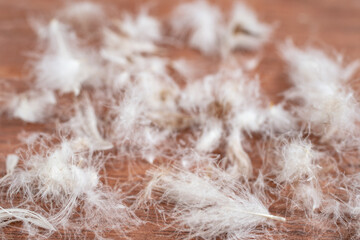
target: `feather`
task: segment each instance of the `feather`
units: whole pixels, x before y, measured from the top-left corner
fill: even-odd
[[[251,135],[252,132],[263,132],[271,126],[275,128],[272,115],[267,113],[264,108],[265,100],[261,98],[259,83],[256,79],[250,79],[241,69],[233,67],[222,67],[218,72],[206,76],[202,79],[189,83],[180,95],[180,109],[184,110],[189,113],[200,132],[199,137],[196,139],[195,148],[205,153],[214,151],[222,142],[226,142],[225,157],[222,166],[233,174],[239,174],[248,177],[252,175],[252,163],[243,146],[243,140],[246,134]]]
[[[305,212],[310,213],[310,215],[314,216],[315,211],[319,209],[323,206],[324,196],[320,186],[316,181],[310,181],[306,183],[301,183],[297,186],[296,186],[294,190],[294,194],[291,207],[294,209],[299,209],[305,211]]]
[[[344,67],[341,55],[334,59],[317,49],[309,47],[303,50],[294,46],[292,42],[288,41],[281,49],[282,54],[289,67],[289,76],[293,86],[286,93],[287,99],[294,100],[300,100],[303,104],[294,107],[294,111],[304,124],[308,124],[311,128],[312,132],[322,137],[322,141],[331,143],[338,146],[349,144],[354,139],[354,135],[357,131],[360,117],[359,113],[359,105],[355,97],[355,94],[348,84],[348,82],[360,63],[356,62]],[[338,142],[343,139],[343,143]]]
[[[323,155],[319,152],[315,150],[312,144],[309,140],[299,138],[289,139],[284,138],[279,142],[281,142],[281,146],[278,154],[280,155],[280,164],[282,169],[277,178],[280,181],[293,182],[297,180],[305,179],[310,182],[312,179],[316,178],[316,173],[320,166],[316,163]]]
[[[179,231],[189,232],[188,238],[200,237],[206,239],[214,239],[219,236],[224,236],[228,239],[247,239],[256,236],[256,227],[261,225],[272,224],[270,220],[287,221],[282,217],[271,215],[268,210],[256,196],[250,193],[249,189],[236,183],[236,181],[224,172],[214,169],[207,171],[199,170],[195,173],[171,169],[165,169],[158,171],[150,171],[149,174],[154,177],[147,189],[147,194],[142,196],[151,196],[156,193],[160,196],[160,201],[165,202],[174,203],[175,207],[169,214],[174,220]]]
[[[205,1],[196,1],[188,3],[184,3],[178,6],[174,11],[172,15],[171,26],[174,36],[182,38],[189,34],[188,45],[193,48],[198,50],[204,54],[209,55],[216,53],[218,51],[218,47],[220,43],[219,32],[221,28],[222,15],[217,7],[211,5]]]
[[[100,236],[107,230],[115,230],[122,234],[132,226],[139,224],[140,222],[132,212],[123,202],[123,194],[118,190],[112,190],[101,182],[99,172],[107,158],[84,151],[77,152],[77,147],[70,141],[63,140],[60,144],[50,147],[48,141],[55,141],[50,137],[37,139],[29,148],[29,151],[37,149],[36,153],[26,151],[22,155],[26,157],[21,159],[24,167],[16,168],[13,173],[2,178],[0,181],[0,187],[6,187],[7,191],[8,200],[12,202],[16,198],[17,194],[21,193],[24,199],[21,205],[47,212],[47,219],[54,227],[63,229],[67,231],[77,231],[80,229],[86,229],[92,231]]]
[[[113,131],[111,135],[112,140],[123,154],[147,159],[151,162],[153,158],[159,151],[160,144],[175,131],[184,127],[191,121],[183,114],[178,111],[178,107],[176,101],[180,93],[180,89],[173,80],[165,75],[161,75],[162,69],[157,74],[155,70],[149,69],[145,69],[146,65],[137,73],[133,73],[133,81],[124,84],[121,98],[113,102],[110,114],[112,119],[111,124]]]
[[[239,49],[256,50],[260,48],[269,38],[272,31],[272,28],[268,25],[260,22],[257,17],[255,13],[247,6],[240,2],[234,4],[230,19],[227,25],[227,32],[225,41],[227,47],[230,51],[232,50]]]
[[[251,160],[247,153],[245,151],[243,147],[242,139],[241,138],[241,134],[239,130],[235,128],[236,129],[232,129],[232,133],[229,136],[227,140],[226,155],[226,162],[224,163],[230,163],[230,166],[228,167],[228,171],[231,175],[236,176],[240,174],[242,176],[251,177],[253,173],[253,169]]]
[[[76,96],[80,93],[82,85],[87,81],[95,80],[99,73],[99,67],[91,52],[87,49],[82,49],[78,39],[74,32],[66,25],[55,19],[53,19],[47,26],[35,25],[37,31],[40,39],[45,45],[45,51],[43,55],[39,57],[33,65],[33,71],[37,80],[37,87],[41,89],[58,90],[62,93],[66,93],[73,92]]]
[[[5,108],[11,117],[18,118],[24,121],[33,123],[38,122],[42,122],[51,115],[54,106],[57,102],[55,95],[52,91],[32,90],[16,95],[12,96],[6,104]]]
[[[184,3],[180,5],[174,10],[172,18],[170,22],[171,28],[174,36],[181,39],[187,38],[188,45],[206,55],[212,55],[221,54],[225,57],[234,50],[238,49],[255,50],[259,49],[269,38],[272,31],[272,27],[259,21],[255,13],[248,7],[241,3],[234,4],[230,18],[226,22],[218,7],[210,4],[206,1],[195,1],[188,3]]]
[[[223,132],[223,127],[221,122],[219,121],[213,120],[215,121],[208,120],[205,127],[204,128],[202,134],[198,140],[197,141],[196,146],[196,150],[200,151],[211,152],[213,151],[219,146]]]
[[[131,66],[131,61],[128,60],[135,56],[133,55],[145,54],[143,53],[151,54],[155,53],[158,49],[156,45],[151,42],[142,40],[138,40],[129,38],[116,33],[115,31],[108,29],[103,30],[104,40],[104,47],[101,49],[100,54],[104,59],[108,61],[116,64],[122,66],[127,66],[127,65]]]
[[[17,208],[13,208],[5,209],[1,207],[0,208],[0,228],[2,228],[14,222],[21,221],[25,223],[29,223],[36,226],[50,231],[54,231],[56,230],[52,224],[45,218],[39,214],[35,212],[25,209]]]
[[[18,163],[19,159],[19,157],[17,155],[13,154],[9,154],[6,159],[6,173],[7,175],[11,175],[14,171]]]
[[[92,150],[108,150],[114,147],[111,142],[105,140],[101,135],[98,129],[98,120],[93,107],[89,99],[85,98],[83,102],[76,106],[76,112],[75,116],[71,118],[67,123],[62,124],[61,129],[68,129],[75,135],[74,145],[78,146],[78,151],[91,149]]]
[[[117,26],[121,29],[124,34],[130,38],[145,41],[156,42],[161,40],[162,37],[161,26],[160,22],[156,18],[149,16],[147,10],[143,9],[139,13],[135,18],[128,14],[125,14],[124,19],[118,22]]]
[[[297,130],[297,121],[299,120],[288,111],[284,108],[284,103],[281,103],[274,105],[270,103],[268,108],[265,109],[264,113],[266,117],[265,123],[262,131],[271,136],[273,132],[274,133],[284,133],[292,131]]]

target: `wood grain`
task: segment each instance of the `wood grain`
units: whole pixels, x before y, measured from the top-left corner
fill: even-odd
[[[293,38],[294,42],[301,45],[310,43],[330,51],[336,50],[344,54],[349,61],[360,57],[360,1],[356,0],[253,0],[248,2],[258,13],[261,19],[277,26],[271,42],[265,46],[264,50],[261,54],[263,58],[258,69],[263,89],[275,102],[281,98],[279,94],[288,87],[286,70],[277,52],[277,46],[287,38]],[[30,82],[27,76],[27,55],[36,47],[36,38],[28,23],[28,19],[34,17],[49,19],[64,2],[57,0],[0,0],[0,81],[8,81],[19,89],[26,89]],[[25,131],[31,132],[36,131],[55,132],[53,124],[30,124],[17,120],[10,120],[5,116],[0,117],[0,175],[4,175],[5,169],[4,161],[7,154],[13,153],[20,143],[18,135]],[[348,229],[341,229],[341,235],[329,229],[324,231],[305,224],[301,216],[294,216],[286,225],[275,230],[276,239],[349,239],[353,233]],[[167,18],[171,9],[177,4],[184,1],[176,0],[98,0],[114,17],[125,11],[135,12],[145,4],[149,4],[151,13],[162,19]],[[174,239],[178,238],[171,229],[161,229],[161,221],[157,223],[157,218],[153,211],[146,212],[140,210],[137,214],[150,222],[130,234],[131,239]],[[169,48],[168,53],[172,58],[184,57],[190,60],[200,62],[210,71],[210,66],[218,64],[218,59],[208,59],[189,49],[175,49]],[[110,176],[122,180],[128,180],[128,164],[122,160],[112,162],[107,167],[107,171]],[[20,239],[26,237],[19,234],[15,228],[5,228],[6,238],[11,239]],[[149,165],[144,162],[138,161],[133,174],[143,176]],[[233,1],[229,0],[218,0],[213,2],[221,7],[224,11],[229,9]],[[284,206],[280,205],[271,207],[271,212],[283,215],[286,211]],[[122,239],[114,233],[108,233],[111,238]],[[92,237],[85,232],[76,237]],[[61,239],[62,235],[56,234],[51,239]],[[240,57],[249,53],[239,52],[235,53]]]

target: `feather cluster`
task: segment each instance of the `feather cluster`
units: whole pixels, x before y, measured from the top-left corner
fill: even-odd
[[[47,126],[47,132],[27,134],[18,150],[6,157],[6,173],[0,180],[0,187],[3,199],[0,214],[1,233],[15,222],[22,222],[21,229],[33,238],[46,238],[59,232],[68,237],[83,238],[83,231],[92,232],[94,238],[100,239],[115,235],[123,237],[149,220],[137,213],[149,207],[162,217],[162,224],[173,228],[182,238],[225,239],[253,239],[266,236],[285,238],[289,228],[296,226],[314,229],[320,234],[332,230],[341,238],[341,227],[346,227],[354,231],[354,239],[360,236],[360,178],[358,173],[344,171],[358,164],[351,158],[358,157],[359,129],[359,105],[356,92],[351,85],[358,67],[358,61],[348,64],[340,54],[331,55],[314,47],[297,47],[290,40],[278,47],[287,67],[290,88],[283,93],[281,101],[275,101],[262,90],[262,77],[256,70],[261,67],[261,48],[269,39],[274,28],[272,24],[262,23],[253,10],[240,2],[234,4],[231,12],[222,12],[218,6],[202,0],[182,3],[161,20],[151,15],[151,9],[142,8],[137,14],[124,13],[119,17],[112,16],[102,6],[88,2],[70,3],[47,22],[34,20],[31,23],[38,37],[38,47],[30,60],[29,88],[16,94],[14,89],[0,95],[0,110],[4,115],[30,123],[42,123]],[[197,62],[176,58],[172,51],[185,45],[197,50],[218,65],[204,74]],[[136,176],[115,179],[106,174],[109,169],[115,170],[123,162]],[[237,58],[236,49],[253,50],[257,56]],[[147,171],[146,177],[138,175],[144,172],[135,162],[141,162]]]
[[[84,148],[84,144],[79,143],[78,139],[68,140],[61,140],[58,144],[51,146],[49,141],[54,141],[51,136],[41,135],[41,138],[35,140],[22,155],[21,161],[24,165],[13,170],[14,156],[8,156],[8,165],[10,170],[7,175],[0,180],[1,185],[7,188],[7,196],[11,199],[21,192],[24,199],[27,199],[22,204],[22,208],[33,209],[42,212],[51,226],[46,228],[52,231],[56,228],[65,229],[69,231],[78,231],[81,229],[91,230],[96,234],[101,234],[103,231],[114,230],[122,232],[132,224],[137,224],[140,222],[123,202],[123,194],[118,190],[113,190],[101,182],[99,173],[106,159],[102,154],[96,154],[88,148]],[[41,224],[34,221],[27,220],[26,214],[32,214],[28,210],[24,209],[24,217],[27,222]],[[44,203],[48,207],[41,207],[38,202]]]
[[[191,47],[198,50],[202,53],[208,55],[220,54],[226,56],[233,50],[237,49],[256,50],[260,48],[269,38],[272,30],[272,26],[260,22],[254,12],[245,5],[241,3],[234,4],[233,9],[228,19],[222,15],[220,9],[215,6],[211,5],[206,1],[201,0],[193,2],[180,4],[174,11],[171,22],[171,28],[174,36],[187,39],[187,44]]]

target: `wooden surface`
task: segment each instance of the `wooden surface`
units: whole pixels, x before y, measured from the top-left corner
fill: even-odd
[[[275,47],[289,37],[299,44],[311,43],[331,51],[335,49],[345,55],[347,60],[353,60],[360,57],[360,0],[252,0],[247,3],[255,9],[262,20],[277,25],[272,41],[266,45],[262,54],[263,58],[258,69],[263,89],[275,101],[279,99],[279,93],[288,87],[285,68]],[[34,48],[36,41],[35,36],[28,24],[28,19],[32,17],[50,18],[56,9],[63,5],[62,1],[48,0],[0,0],[0,81],[10,82],[19,89],[26,89],[29,83],[26,73],[27,54]],[[39,131],[54,132],[54,126],[50,124],[28,124],[18,120],[10,120],[3,115],[0,119],[0,175],[4,175],[5,169],[4,160],[7,154],[12,153],[19,145],[18,135],[24,131]],[[352,234],[351,230],[345,228],[341,230],[342,236],[329,230],[320,233],[319,230],[308,226],[299,218],[294,217],[285,227],[279,227],[277,239],[329,239],[350,238]],[[151,2],[150,12],[162,19],[166,18],[170,10],[181,0],[156,0],[152,1],[128,0],[98,0],[115,16],[125,10],[133,12],[140,8],[145,2]],[[144,225],[128,235],[133,239],[176,239],[177,237],[171,229],[162,230],[161,226],[156,226],[156,217],[152,212],[138,211],[139,216],[152,222]],[[218,59],[208,59],[191,50],[169,49],[169,55],[175,58],[180,56],[203,62],[206,67],[217,63]],[[128,179],[127,162],[123,163],[120,159],[108,166],[107,171],[110,176],[124,181]],[[134,172],[142,176],[149,164],[139,161]],[[22,237],[16,233],[16,229],[6,228],[7,238],[12,239],[18,239]],[[232,1],[228,0],[213,1],[225,10],[231,6]],[[272,206],[270,211],[281,215],[286,211],[282,206]],[[58,239],[62,236],[54,234],[53,239]],[[115,235],[110,234],[112,238],[121,239]],[[249,53],[238,52],[239,56]]]

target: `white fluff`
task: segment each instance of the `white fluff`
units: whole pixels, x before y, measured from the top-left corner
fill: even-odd
[[[128,14],[125,14],[124,18],[120,21],[118,23],[119,28],[130,38],[145,41],[150,41],[154,42],[158,41],[162,38],[161,25],[159,21],[156,18],[149,16],[147,10],[143,9],[139,13],[135,18]]]
[[[200,113],[211,115],[206,117],[216,117],[224,120],[230,122],[239,115],[243,114],[247,111],[258,111],[262,104],[262,100],[260,94],[259,82],[255,79],[251,79],[238,67],[223,67],[216,73],[205,76],[203,79],[189,83],[181,94],[181,102],[178,104],[183,108],[191,112],[200,111]],[[245,127],[245,125],[251,128],[253,117],[251,120],[247,121],[240,125]]]
[[[322,193],[320,185],[315,181],[311,181],[306,183],[302,183],[295,187],[293,199],[291,207],[295,209],[305,210],[305,212],[309,213],[314,216],[315,211],[322,207],[323,203],[323,193]]]
[[[229,22],[227,25],[227,32],[225,36],[225,44],[229,51],[241,48],[241,49],[254,50],[259,49],[269,38],[272,31],[272,28],[268,25],[260,22],[257,17],[255,13],[248,7],[242,3],[235,3],[233,8]]]
[[[244,106],[244,107],[243,111],[237,113],[234,119],[232,124],[235,125],[240,126],[240,128],[248,133],[260,131],[263,125],[265,124],[266,116],[261,108],[256,108],[256,106]]]
[[[103,35],[104,43],[100,53],[105,60],[122,68],[121,75],[125,72],[132,74],[132,73],[137,74],[139,73],[153,70],[154,72],[163,74],[166,71],[165,66],[166,60],[152,56],[146,57],[142,54],[152,55],[158,51],[158,47],[154,44],[161,39],[161,25],[158,20],[148,15],[147,10],[142,10],[135,18],[128,14],[127,14],[120,20],[116,20],[114,24],[115,29],[105,28],[103,31]]]
[[[223,132],[223,127],[221,122],[220,121],[212,120],[214,121],[209,120],[196,144],[196,149],[199,151],[211,152],[213,151],[219,146]]]
[[[274,106],[261,91],[259,78],[251,76],[259,65],[260,55],[239,62],[228,54],[237,49],[258,50],[270,37],[272,26],[261,22],[253,11],[241,3],[234,4],[229,16],[225,18],[218,7],[203,0],[183,3],[174,10],[170,24],[175,45],[178,39],[186,41],[188,45],[206,55],[219,55],[225,59],[213,73],[195,80],[198,63],[173,60],[176,54],[165,55],[167,49],[158,45],[165,42],[160,21],[142,10],[136,15],[125,14],[121,19],[108,22],[101,6],[90,2],[79,2],[71,4],[46,25],[35,24],[40,50],[33,64],[33,76],[36,81],[34,88],[25,93],[0,100],[5,103],[3,109],[11,116],[30,122],[42,122],[52,115],[56,100],[55,93],[74,93],[74,115],[66,122],[68,115],[62,116],[54,132],[60,133],[60,138],[42,133],[31,134],[24,142],[28,147],[6,157],[6,175],[0,179],[1,193],[12,208],[6,209],[0,208],[0,228],[18,221],[23,222],[23,229],[41,228],[50,234],[57,231],[74,234],[93,232],[99,240],[115,231],[121,235],[141,222],[126,203],[128,199],[119,189],[108,187],[105,164],[114,151],[120,160],[125,158],[130,167],[133,160],[140,158],[147,160],[150,165],[165,161],[188,170],[174,168],[149,171],[150,181],[140,195],[138,203],[152,203],[156,211],[163,216],[168,227],[174,227],[189,238],[218,239],[253,239],[275,228],[272,220],[285,222],[285,218],[272,215],[267,208],[271,201],[286,205],[285,213],[292,219],[298,219],[299,213],[305,215],[304,222],[319,221],[336,225],[345,223],[356,230],[360,225],[360,176],[348,177],[326,161],[326,155],[300,133],[306,127],[323,141],[335,145],[358,144],[359,107],[356,94],[350,87],[350,82],[358,66],[357,62],[345,66],[341,56],[332,57],[314,48],[299,49],[291,43],[285,44],[280,50],[289,67],[289,74],[292,86],[285,94],[285,101]],[[275,140],[275,161],[263,161],[261,169],[255,169],[249,156],[254,156],[259,142],[265,146],[271,146]],[[91,102],[81,88],[91,84]],[[84,46],[86,40],[100,45],[95,50]],[[341,169],[348,170],[347,162],[341,159]],[[335,187],[344,194],[333,194]],[[130,187],[137,187],[133,181]]]
[[[344,140],[349,143],[358,130],[357,125],[360,119],[359,110],[359,106],[354,93],[348,83],[358,66],[358,61],[344,67],[342,57],[338,55],[337,58],[332,58],[320,50],[312,48],[300,49],[294,46],[292,42],[288,42],[280,48],[284,58],[289,66],[289,73],[290,79],[294,86],[287,91],[286,96],[288,99],[301,100],[300,105],[294,109],[298,117],[306,124],[310,124],[312,132],[318,135],[322,136],[322,140],[334,143],[338,140]]]
[[[46,26],[36,26],[39,37],[45,46],[45,52],[34,64],[34,73],[37,79],[37,87],[41,89],[59,90],[62,93],[66,93],[73,92],[76,96],[80,93],[82,85],[87,81],[96,79],[98,72],[98,66],[89,49],[82,49],[76,35],[69,27],[55,19],[54,19]]]
[[[12,96],[5,107],[6,111],[9,113],[11,117],[18,118],[24,121],[33,123],[37,122],[41,122],[51,115],[54,105],[57,103],[55,95],[52,91],[47,91],[31,90],[20,94]]]
[[[346,200],[344,202],[341,206],[342,213],[351,217],[349,221],[344,222],[347,223],[346,227],[347,227],[351,226],[355,231],[355,233],[352,239],[356,239],[360,237],[360,229],[359,231],[360,223],[360,174],[356,172],[356,174],[344,177],[343,180],[342,184],[344,187],[344,196]],[[330,210],[334,210],[333,208]]]
[[[314,150],[312,143],[308,140],[303,139],[299,138],[295,138],[290,140],[284,139],[282,140],[281,147],[279,154],[281,159],[280,164],[282,169],[277,178],[280,181],[285,181],[291,183],[297,180],[305,180],[310,181],[316,177],[316,172],[321,167],[317,164],[317,160],[322,156],[318,151]]]
[[[114,31],[106,28],[103,32],[104,38],[104,46],[100,52],[101,56],[108,61],[124,67],[131,66],[131,60],[128,60],[134,57],[134,55],[144,54],[142,53],[152,54],[156,52],[158,48],[151,42],[142,40],[132,39],[128,37],[120,35]]]
[[[193,79],[195,79],[196,73],[200,72],[199,71],[195,61],[191,61],[183,59],[178,59],[170,62],[170,67],[174,69],[176,72],[177,73],[187,81]]]
[[[230,165],[228,171],[231,175],[236,176],[241,175],[247,177],[251,177],[253,173],[252,163],[250,158],[243,148],[241,133],[238,128],[234,128],[230,134],[227,140],[226,155],[226,160],[228,160],[224,163],[230,163]]]
[[[222,17],[220,12],[218,8],[211,5],[206,1],[201,0],[188,3],[184,3],[177,7],[173,13],[171,23],[171,27],[174,35],[181,38],[185,38],[186,35],[189,35],[188,41],[188,45],[193,48],[200,50],[203,54],[214,54],[218,49],[220,42],[220,34]]]
[[[293,130],[297,130],[297,118],[293,116],[290,112],[285,109],[283,103],[280,103],[276,105],[274,105],[270,103],[268,107],[266,108],[264,113],[266,117],[265,126],[264,124],[263,130],[264,132],[269,134],[271,136],[273,132],[278,133],[285,133]]]
[[[252,166],[251,161],[243,146],[243,140],[247,136],[255,132],[268,134],[272,137],[274,132],[285,132],[291,129],[295,125],[294,119],[283,109],[281,105],[274,106],[273,110],[262,96],[259,84],[258,79],[250,79],[240,68],[232,67],[222,67],[219,71],[214,74],[206,76],[202,79],[188,83],[185,89],[181,92],[179,104],[181,109],[189,113],[192,117],[195,124],[194,130],[199,130],[199,137],[196,139],[195,148],[204,152],[212,152],[225,140],[226,144],[224,154],[225,160],[222,165],[234,174],[240,174],[248,177],[252,175]]]
[[[6,159],[6,173],[7,175],[11,175],[14,171],[14,170],[16,167],[18,163],[19,159],[19,157],[15,154],[9,154]]]
[[[94,150],[108,150],[114,147],[113,146],[112,143],[104,139],[101,135],[98,129],[98,120],[95,111],[88,98],[86,98],[83,102],[76,106],[76,113],[74,117],[73,117],[67,122],[62,125],[62,128],[69,129],[74,135],[75,140],[73,144],[77,146],[78,150],[85,150],[89,149]]]
[[[269,39],[272,29],[269,25],[260,22],[254,12],[248,7],[241,3],[234,4],[233,9],[228,21],[227,22],[217,6],[209,4],[207,1],[194,1],[189,3],[184,3],[177,7],[174,12],[170,23],[174,36],[182,38],[188,37],[188,45],[193,48],[198,50],[202,53],[208,55],[221,54],[226,57],[232,51],[238,49],[254,50],[258,49]]]
[[[95,169],[87,164],[81,155],[76,156],[72,145],[68,142],[64,142],[58,148],[43,154],[48,154],[48,156],[36,155],[32,155],[30,159],[25,162],[25,168],[26,169],[14,172],[14,180],[11,186],[17,188],[27,186],[15,185],[20,183],[15,180],[21,180],[20,184],[24,184],[28,181],[24,181],[26,178],[30,178],[34,182],[38,182],[38,192],[36,194],[45,199],[50,199],[66,205],[66,201],[63,203],[60,201],[67,199],[68,195],[77,194],[75,195],[81,194],[96,187],[99,182],[99,178]],[[85,163],[85,167],[80,166]],[[27,194],[33,194],[28,192]],[[10,191],[12,191],[10,186]]]
[[[285,221],[285,218],[271,215],[262,202],[245,187],[238,183],[227,174],[218,170],[212,168],[209,172],[200,170],[194,173],[171,169],[164,169],[162,170],[149,173],[153,178],[142,196],[153,198],[159,195],[161,202],[173,203],[175,207],[169,214],[174,219],[176,228],[180,231],[188,232],[188,239],[199,237],[206,239],[215,239],[216,237],[223,236],[227,239],[248,239],[256,236],[257,231],[255,227],[260,226],[264,227],[265,224],[272,224],[271,220]],[[151,193],[157,193],[155,196]]]
[[[1,179],[0,183],[2,187],[7,187],[7,192],[8,200],[12,201],[20,192],[24,200],[21,204],[24,206],[35,207],[42,211],[46,211],[48,215],[47,219],[55,228],[62,228],[68,231],[76,231],[80,229],[84,229],[92,231],[100,236],[105,230],[115,230],[122,234],[134,224],[140,223],[133,213],[122,203],[123,199],[122,193],[117,190],[112,190],[101,182],[99,172],[103,165],[106,158],[100,155],[94,155],[85,151],[79,152],[76,151],[77,147],[70,141],[62,141],[59,145],[49,148],[47,141],[38,139],[29,150],[38,149],[36,153],[25,152],[27,157],[23,160],[23,167],[15,169],[13,173]],[[39,201],[44,205],[37,205]]]
[[[168,60],[165,58],[158,57],[154,56],[150,56],[145,58],[141,56],[133,56],[131,66],[127,67],[127,71],[134,74],[137,78],[152,78],[156,77],[161,79],[162,82],[172,82],[172,81],[168,75],[167,70]]]
[[[176,127],[178,117],[181,118],[174,109],[176,110],[175,99],[178,89],[170,82],[169,84],[157,78],[151,74],[140,75],[136,82],[129,84],[123,97],[119,102],[114,104],[111,113],[113,118],[112,125],[113,132],[111,135],[113,141],[123,154],[133,157],[139,156],[146,159],[151,163],[159,150],[160,143],[164,141],[174,129],[171,127]]]
[[[219,161],[220,157],[218,154],[206,153],[195,150],[197,149],[192,148],[188,148],[184,147],[185,148],[178,148],[174,155],[173,159],[180,160],[181,166],[185,169],[193,169],[194,167],[205,166],[213,164],[215,162]]]

